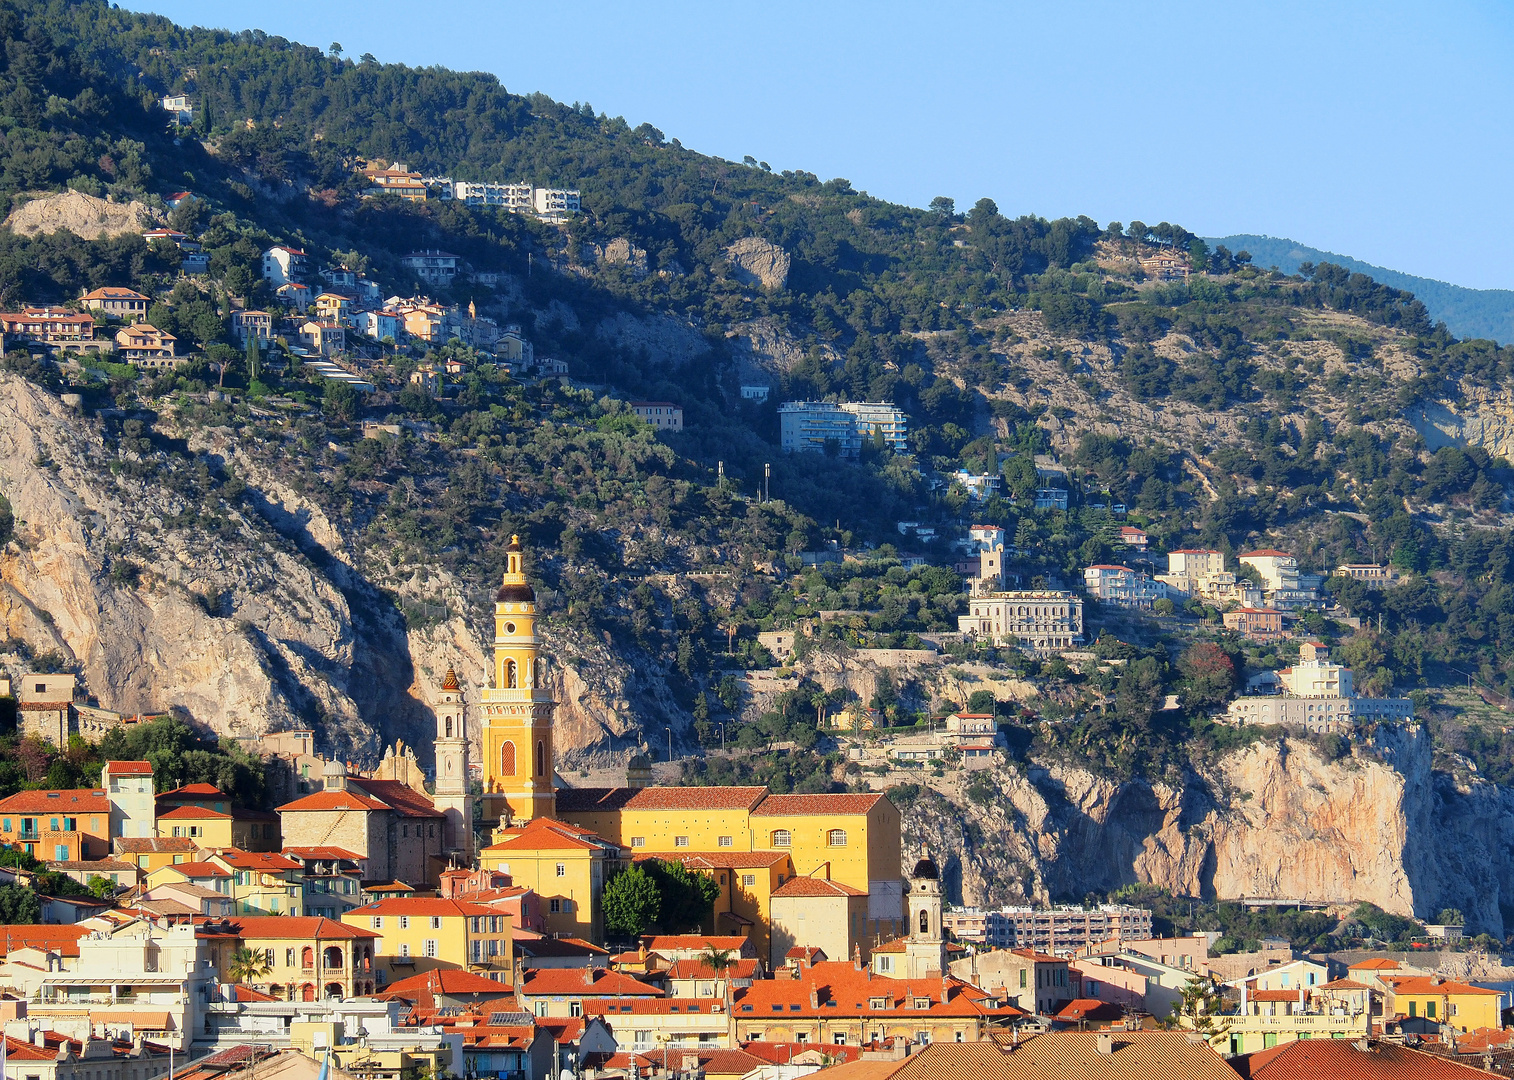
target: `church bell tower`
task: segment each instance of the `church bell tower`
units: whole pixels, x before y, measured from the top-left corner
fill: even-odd
[[[555,702],[544,686],[536,627],[535,595],[524,574],[523,555],[518,536],[512,536],[506,555],[506,569],[496,597],[493,686],[482,690],[484,802],[485,819],[496,820],[505,813],[515,823],[555,816],[553,721]]]
[[[468,744],[463,694],[455,671],[450,666],[442,683],[435,712],[437,723],[435,747],[435,764],[436,768],[434,806],[446,816],[444,850],[464,865],[470,865],[474,852],[473,825],[473,799],[469,791]]]

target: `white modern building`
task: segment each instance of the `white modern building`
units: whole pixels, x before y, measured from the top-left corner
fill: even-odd
[[[781,447],[788,452],[824,452],[828,443],[833,443],[842,456],[854,458],[859,455],[864,440],[873,438],[880,432],[886,444],[897,454],[907,451],[908,418],[905,413],[892,403],[854,402],[843,403],[799,401],[783,403],[780,408]]]
[[[1156,600],[1167,598],[1167,585],[1122,565],[1099,564],[1084,569],[1084,579],[1085,589],[1089,595],[1109,604],[1149,610]]]
[[[464,181],[454,181],[451,186],[452,198],[471,206],[498,206],[514,212],[534,210],[533,186],[528,184],[480,183]]]
[[[269,281],[275,289],[296,282],[306,275],[308,266],[307,256],[303,250],[282,245],[271,247],[263,253],[262,273],[265,280]]]
[[[537,214],[546,217],[553,217],[580,212],[580,192],[574,189],[535,188],[533,194],[534,208]]]

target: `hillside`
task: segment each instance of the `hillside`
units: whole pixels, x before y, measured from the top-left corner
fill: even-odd
[[[1469,338],[1485,338],[1503,343],[1514,341],[1514,290],[1496,289],[1472,289],[1381,267],[1349,257],[1299,244],[1291,240],[1250,234],[1208,239],[1210,244],[1250,253],[1257,266],[1277,268],[1286,274],[1294,274],[1303,263],[1330,263],[1367,275],[1384,284],[1410,292],[1424,303],[1432,319],[1445,322],[1453,334]]]
[[[1149,880],[1173,889],[1296,888],[1282,864],[1308,816],[1315,754],[1342,842],[1379,825],[1407,838],[1371,864],[1336,860],[1319,879],[1399,910],[1456,902],[1498,931],[1503,863],[1455,870],[1417,847],[1420,824],[1460,798],[1497,817],[1514,776],[1514,740],[1497,711],[1435,696],[1474,677],[1494,701],[1514,689],[1513,348],[1449,335],[1416,296],[1327,262],[1293,275],[1237,260],[1175,225],[1009,216],[991,202],[918,210],[877,201],[845,181],[698,156],[651,128],[502,88],[492,76],[355,61],[266,35],[188,29],[100,4],[19,0],[0,10],[0,90],[10,110],[0,189],[21,221],[53,220],[35,201],[66,189],[159,216],[204,246],[209,272],[180,278],[176,253],[137,236],[0,230],[0,294],[7,304],[72,302],[86,287],[128,285],[152,296],[151,321],[176,335],[195,359],[163,375],[10,350],[0,384],[0,512],[0,668],[70,667],[106,708],[169,708],[222,735],[311,724],[321,751],[370,761],[393,738],[425,748],[434,686],[449,664],[473,686],[486,678],[491,599],[509,536],[521,534],[540,602],[568,779],[673,739],[693,782],[757,779],[791,791],[867,783],[816,718],[867,702],[900,730],[984,693],[1016,740],[994,811],[956,780],[939,784],[979,834],[956,840],[950,873],[985,898],[1014,855],[1019,895],[1067,895],[1101,851],[1100,889]],[[1087,564],[1139,557],[1115,544],[1113,502],[1151,534],[1153,560],[1180,546],[1287,547],[1311,570],[1388,559],[1407,576],[1394,589],[1338,588],[1339,610],[1304,625],[1337,648],[1372,694],[1420,693],[1427,725],[1399,749],[1244,736],[1209,720],[1246,674],[1296,660],[1296,647],[1242,643],[1201,603],[1157,621],[1088,605],[1092,662],[961,644],[917,672],[902,661],[844,678],[807,660],[778,670],[756,635],[828,615],[806,651],[909,650],[954,627],[964,604],[953,542],[977,521],[1005,527],[1025,583],[1076,583]],[[510,324],[568,368],[568,378],[518,378],[469,345],[367,342],[347,360],[377,387],[371,396],[244,352],[229,334],[233,310],[279,303],[262,278],[262,252],[275,242],[301,246],[316,264],[361,266],[389,296],[421,292]],[[907,453],[870,445],[856,461],[778,450],[778,402],[827,396],[896,402],[910,417]],[[428,174],[580,187],[585,211],[560,224],[492,207],[366,196],[360,164],[399,161]],[[401,260],[421,247],[456,252],[467,271],[450,285],[425,286]],[[1048,454],[1069,472],[1069,510],[1036,510],[1032,496]],[[658,432],[627,410],[637,398],[678,401],[686,430]],[[951,822],[951,808],[925,797],[910,820],[912,843]],[[197,102],[193,126],[170,131],[158,99],[176,92]],[[410,381],[420,365],[452,366],[451,386],[434,397]],[[999,475],[1003,495],[974,501],[956,472]],[[1279,798],[1247,806],[1237,791],[1275,781]],[[808,567],[803,556],[833,546],[850,559]],[[1177,252],[1188,270],[1163,276],[1150,260]],[[937,538],[904,537],[901,520],[935,528]],[[164,197],[188,187],[200,197],[170,210]],[[765,404],[742,398],[750,384],[771,388]]]

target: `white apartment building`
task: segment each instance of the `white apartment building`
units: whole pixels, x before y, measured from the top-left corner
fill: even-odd
[[[262,275],[275,289],[296,282],[307,274],[308,260],[306,254],[300,249],[279,245],[271,248],[263,253]]]
[[[958,632],[995,643],[1046,651],[1071,648],[1083,642],[1083,606],[1081,598],[1069,591],[1049,590],[1027,590],[985,595],[969,598],[970,613],[958,617]]]
[[[1028,906],[1013,906],[986,913],[983,942],[994,948],[1070,949],[1099,944],[1114,938],[1150,938],[1152,931],[1152,911],[1115,903],[1092,909],[1077,907],[1036,908]]]
[[[1240,554],[1239,560],[1242,565],[1251,566],[1262,576],[1264,587],[1269,591],[1284,589],[1297,589],[1299,585],[1299,572],[1296,558],[1284,552],[1274,549],[1263,549]]]
[[[559,216],[580,211],[580,192],[574,189],[535,188],[533,194],[533,202],[536,213],[545,217]]]
[[[102,787],[105,791],[111,807],[109,825],[110,837],[146,838],[156,836],[156,815],[152,764],[146,761],[107,761],[102,769]]]
[[[853,458],[859,456],[864,439],[871,439],[880,431],[885,442],[896,454],[907,451],[908,418],[903,411],[891,403],[857,402],[842,403],[799,401],[783,403],[779,408],[782,449],[787,452],[823,452],[828,442],[833,442],[842,456]]]
[[[627,403],[631,412],[654,427],[662,430],[677,431],[683,430],[683,409],[670,401],[635,401]]]
[[[534,210],[533,186],[528,184],[477,183],[464,181],[454,181],[451,186],[452,198],[471,206],[499,206],[513,212]]]
[[[1260,606],[1262,602],[1261,591],[1249,582],[1237,580],[1234,574],[1225,570],[1225,558],[1222,552],[1210,549],[1179,549],[1168,554],[1168,569],[1166,573],[1156,575],[1156,580],[1167,586],[1171,593],[1179,594],[1183,597],[1198,597],[1223,603],[1232,601],[1245,606]]]
[[[1084,569],[1085,590],[1092,596],[1104,602],[1131,608],[1150,609],[1155,601],[1167,597],[1167,585],[1122,565],[1099,564]]]
[[[1229,703],[1225,719],[1234,724],[1298,726],[1315,733],[1339,732],[1349,733],[1358,721],[1369,723],[1413,721],[1414,703],[1407,698],[1366,698],[1355,695],[1351,670],[1329,661],[1327,646],[1313,641],[1302,646],[1300,663],[1275,673],[1282,692],[1277,694],[1240,697]]]
[[[459,267],[459,256],[440,250],[425,250],[411,253],[401,259],[402,265],[428,284],[444,286],[450,284],[457,275]]]

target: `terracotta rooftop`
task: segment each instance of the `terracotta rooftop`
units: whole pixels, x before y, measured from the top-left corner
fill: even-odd
[[[1432,976],[1390,976],[1382,976],[1393,988],[1396,994],[1411,995],[1478,995],[1501,996],[1501,991],[1451,980],[1440,980]]]
[[[190,805],[185,805],[157,815],[157,821],[172,820],[231,820],[233,815],[198,806]]]
[[[113,775],[123,776],[128,775],[152,775],[154,769],[149,761],[118,761],[112,760],[106,762],[106,771]]]
[[[880,793],[861,794],[829,794],[769,795],[752,811],[753,816],[837,815],[867,814],[885,796]]]
[[[354,791],[341,791],[329,790],[316,792],[277,808],[279,812],[334,811],[382,811],[391,809],[386,803]]]
[[[197,851],[198,847],[191,839],[180,837],[154,837],[138,838],[116,837],[112,842],[116,853],[144,854],[149,853],[185,853]]]
[[[348,781],[349,786],[383,802],[405,817],[436,818],[445,817],[424,794],[399,781],[379,780],[351,777]]]
[[[71,814],[109,813],[110,805],[104,789],[64,789],[60,790],[38,790],[18,792],[0,801],[0,810],[18,814],[41,813],[66,813]]]
[[[936,1042],[897,1062],[858,1061],[826,1070],[826,1080],[938,1080],[961,1077],[977,1080],[1044,1080],[1049,1077],[1065,1077],[1080,1080],[1235,1080],[1235,1074],[1225,1060],[1203,1041],[1190,1041],[1186,1032],[1152,1031],[1102,1033],[1063,1031],[1029,1035],[1012,1044],[1004,1035],[987,1041],[962,1043]],[[1112,1053],[1099,1051],[1100,1037],[1111,1037]],[[881,1072],[871,1066],[893,1066]]]
[[[519,990],[520,995],[528,996],[555,995],[586,997],[664,997],[664,991],[627,975],[602,969],[580,968],[539,968],[526,973]]]
[[[247,940],[284,939],[332,940],[375,938],[375,934],[352,927],[335,920],[321,917],[263,916],[239,916],[228,920],[235,929],[236,935]]]
[[[831,897],[866,896],[865,892],[838,882],[812,877],[793,877],[771,893],[773,898],[799,897]]]
[[[648,787],[644,788],[600,788],[566,789],[558,791],[557,806],[559,813],[590,812],[623,809],[659,811],[664,810],[694,810],[753,809],[768,792],[765,787]]]
[[[1360,1040],[1334,1039],[1308,1039],[1288,1043],[1232,1059],[1233,1070],[1244,1080],[1294,1080],[1307,1077],[1312,1080],[1471,1080],[1492,1074],[1426,1052],[1395,1044],[1373,1041],[1366,1043],[1366,1049],[1360,1048]]]
[[[683,960],[675,961],[665,974],[671,979],[748,979],[756,977],[758,964],[757,959],[741,959],[733,958],[733,963],[725,972],[719,973],[702,960]]]

